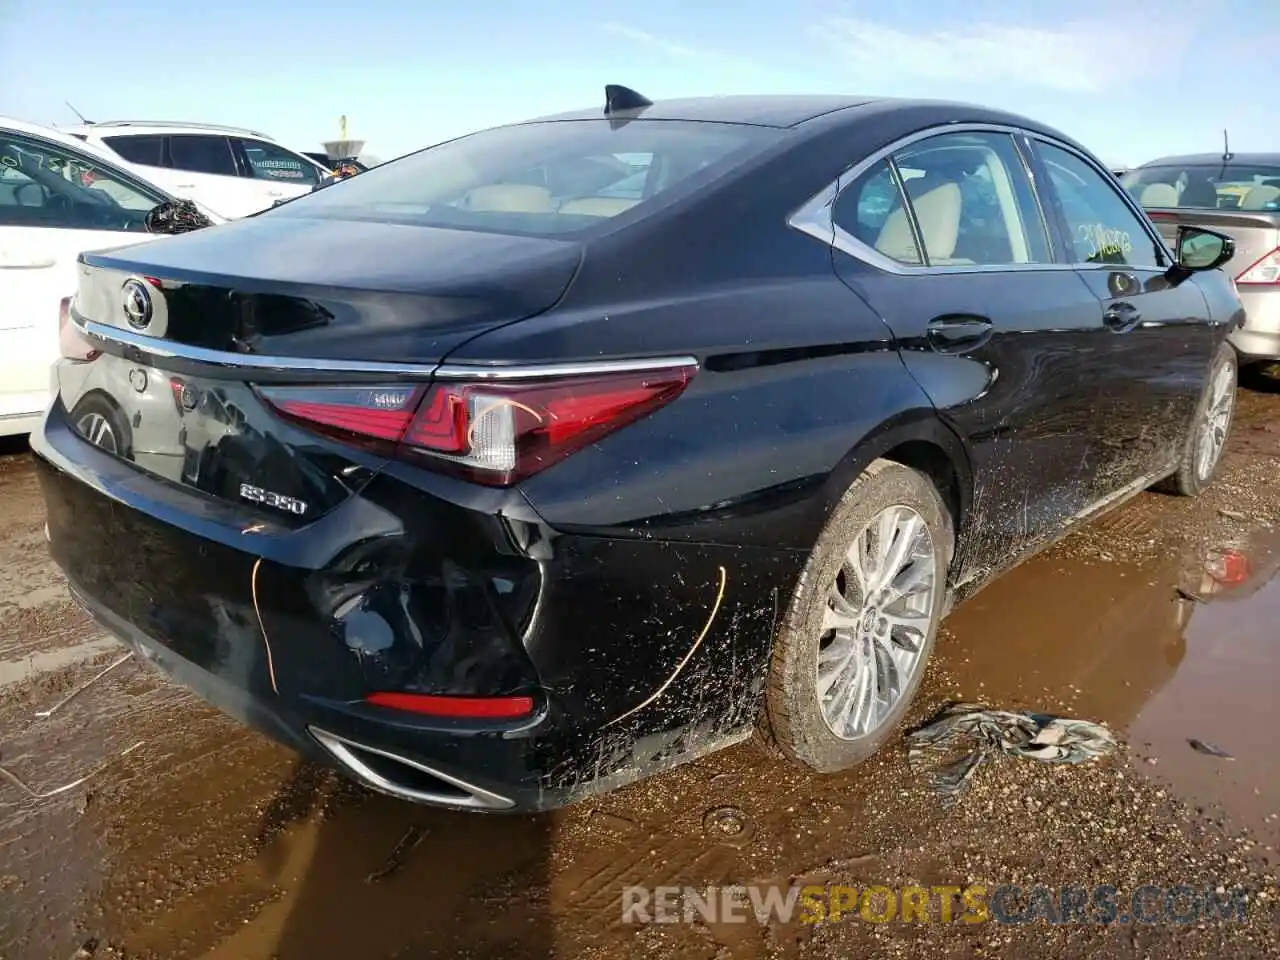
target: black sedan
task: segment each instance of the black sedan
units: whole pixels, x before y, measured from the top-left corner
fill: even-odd
[[[481,132],[426,149],[254,217],[141,246],[81,257],[79,290],[63,323],[58,395],[32,444],[40,462],[51,548],[77,599],[134,650],[233,715],[380,790],[419,802],[479,810],[542,809],[573,801],[739,741],[757,732],[794,760],[824,772],[852,766],[886,741],[909,706],[949,606],[1085,519],[1154,484],[1193,495],[1212,480],[1232,416],[1237,362],[1225,339],[1243,313],[1222,265],[1233,253],[1227,237],[1184,227],[1174,253],[1097,158],[1067,137],[1029,119],[968,105],[829,97],[730,97],[653,103],[627,88],[608,87],[606,107]]]

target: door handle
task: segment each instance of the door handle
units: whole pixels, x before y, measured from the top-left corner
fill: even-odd
[[[1103,314],[1103,320],[1106,327],[1115,332],[1127,332],[1137,326],[1141,319],[1141,313],[1130,303],[1117,303],[1110,306]]]
[[[950,315],[936,318],[929,323],[926,332],[926,338],[929,345],[936,353],[961,354],[978,348],[989,340],[993,332],[991,321],[985,317],[965,315]]]

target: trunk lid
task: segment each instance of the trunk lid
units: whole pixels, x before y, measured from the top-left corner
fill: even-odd
[[[120,291],[129,276],[151,278],[152,317],[140,332],[180,344],[230,352],[302,358],[434,362],[464,341],[496,325],[525,318],[553,306],[568,285],[580,260],[580,245],[575,242],[387,223],[263,215],[169,238],[142,247],[83,255],[76,311],[87,319],[131,330]]]
[[[1236,241],[1237,249],[1235,255],[1223,269],[1234,279],[1259,260],[1280,246],[1280,212],[1258,211],[1238,211],[1226,209],[1154,208],[1146,211],[1171,249],[1176,248],[1178,226],[1197,226],[1218,231],[1231,237]]]
[[[410,416],[437,363],[459,344],[485,330],[541,312],[556,303],[577,269],[580,251],[577,243],[391,224],[262,217],[165,239],[132,249],[82,255],[72,319],[103,352],[88,362],[64,362],[58,366],[59,397],[74,431],[112,455],[192,492],[234,503],[278,525],[303,525],[326,513],[362,487],[385,462],[397,422]],[[321,409],[333,428],[327,436],[297,424],[288,411]],[[372,424],[382,437],[344,433],[349,423]]]

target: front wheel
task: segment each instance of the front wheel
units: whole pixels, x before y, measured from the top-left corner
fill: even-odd
[[[773,651],[766,698],[766,732],[776,747],[792,759],[823,772],[848,768],[869,756],[889,737],[905,713],[922,679],[944,611],[953,545],[952,518],[932,481],[924,474],[895,462],[876,460],[852,486],[834,510],[801,575]]]
[[[1232,420],[1237,392],[1238,362],[1234,348],[1224,342],[1219,348],[1186,438],[1177,470],[1163,486],[1170,492],[1185,496],[1197,496],[1212,482],[1220,463]]]

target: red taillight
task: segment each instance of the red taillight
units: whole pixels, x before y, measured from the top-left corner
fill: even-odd
[[[395,692],[374,692],[365,699],[372,704],[398,710],[440,717],[478,719],[517,719],[530,716],[534,709],[534,699],[529,696],[472,697],[464,696],[436,695]]]
[[[1280,247],[1264,256],[1251,265],[1235,278],[1236,285],[1273,285],[1280,284]]]
[[[424,388],[416,386],[381,386],[343,387],[260,388],[259,392],[282,416],[313,429],[368,446],[391,447],[400,441],[411,422]]]
[[[658,370],[550,378],[504,383],[440,381],[425,389],[412,387],[261,388],[262,395],[281,415],[323,432],[334,433],[360,443],[396,443],[395,455],[424,461],[487,485],[506,486],[545,469],[577,450],[673,401],[687,386],[697,368],[692,364]]]
[[[81,334],[71,319],[71,308],[72,298],[63,298],[60,304],[59,321],[59,341],[61,357],[78,362],[87,362],[96,359],[102,352]]]

